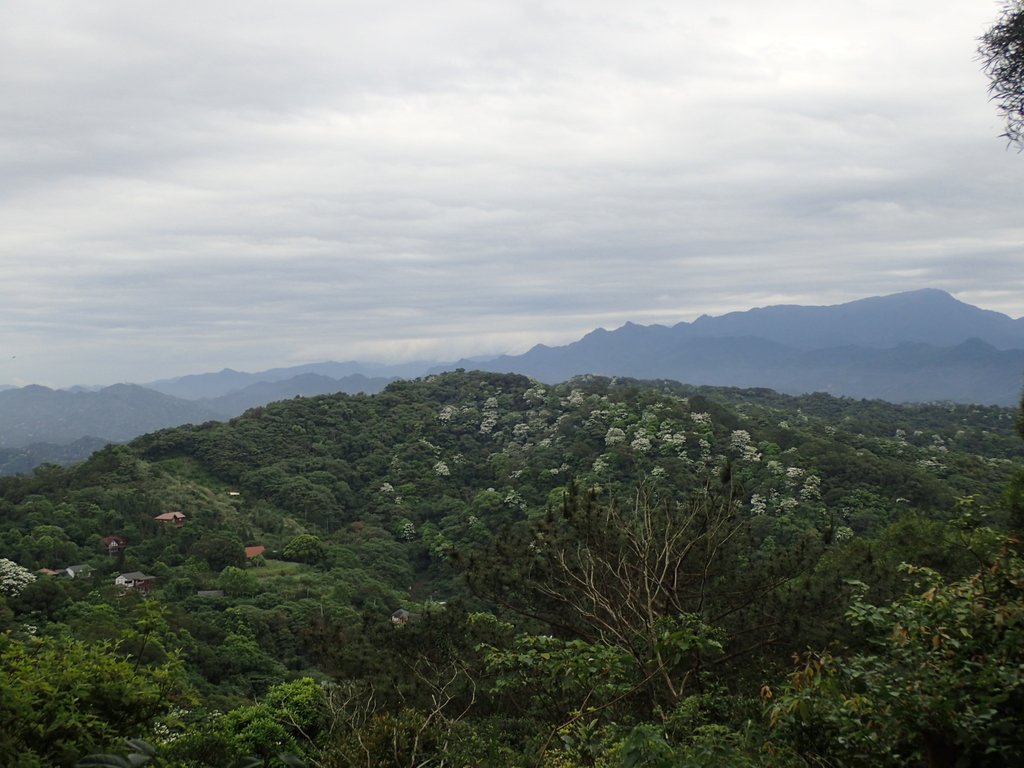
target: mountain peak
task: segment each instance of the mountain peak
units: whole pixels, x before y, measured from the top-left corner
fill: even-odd
[[[863,302],[904,305],[925,306],[929,305],[938,306],[960,305],[974,309],[979,309],[961,301],[948,292],[940,289],[930,288],[923,288],[914,290],[856,300],[837,306],[846,306]]]
[[[914,296],[938,298],[957,300],[948,292],[944,290],[935,288],[922,288],[889,295],[882,298],[910,297]]]
[[[776,305],[712,317],[703,315],[689,326],[692,332],[709,337],[753,336],[805,350],[848,345],[876,348],[889,348],[904,342],[918,342],[939,346],[955,346],[975,336],[1000,349],[1024,349],[1024,328],[1008,316],[962,302],[943,289],[925,288],[900,293],[871,297],[829,306]]]
[[[672,327],[626,323],[614,331],[595,330],[569,345],[505,357],[486,368],[530,375],[552,383],[585,373],[673,379],[695,384],[770,387],[790,392],[819,390],[859,397],[871,396],[913,401],[940,399],[1008,404],[1019,398],[1020,374],[1024,367],[1024,322],[962,302],[944,290],[930,288],[857,300],[829,306],[775,305],[713,317],[704,314],[691,323],[680,323]]]

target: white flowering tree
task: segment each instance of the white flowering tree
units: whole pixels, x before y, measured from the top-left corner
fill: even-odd
[[[407,518],[401,518],[396,523],[396,536],[400,541],[409,542],[416,540],[418,536],[415,524]]]
[[[27,585],[35,581],[36,577],[29,570],[6,558],[0,558],[0,594],[10,597],[19,595]]]
[[[605,438],[605,443],[609,446],[624,442],[626,438],[626,435],[624,430],[618,427],[611,427],[607,432]]]
[[[736,430],[731,433],[730,442],[730,447],[741,461],[755,463],[761,461],[761,455],[753,444],[749,433],[745,430]]]

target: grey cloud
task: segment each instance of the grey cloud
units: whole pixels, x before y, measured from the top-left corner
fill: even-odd
[[[0,364],[0,382],[36,379],[60,383],[152,378],[210,367],[264,367],[311,357],[463,355],[570,339],[598,325],[614,326],[626,320],[670,322],[779,300],[824,303],[930,285],[980,297],[1012,315],[1024,314],[1019,295],[1008,291],[1020,264],[1020,159],[1003,151],[972,48],[988,13],[953,1],[845,4],[736,2],[710,12],[693,4],[643,2],[473,3],[216,2],[189,10],[153,3],[43,2],[0,8],[0,283],[0,331],[37,366]]]

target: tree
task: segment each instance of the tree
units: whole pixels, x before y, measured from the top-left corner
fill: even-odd
[[[255,595],[259,590],[259,581],[251,574],[234,566],[227,566],[221,573],[218,579],[218,584],[229,596]]]
[[[311,534],[298,534],[290,540],[283,550],[283,557],[288,560],[310,564],[320,564],[326,556],[327,551],[325,545],[319,537]]]
[[[680,501],[651,499],[641,492],[627,505],[599,502],[591,493],[579,493],[571,486],[563,510],[524,536],[511,532],[498,536],[489,550],[468,555],[454,554],[475,590],[526,616],[537,617],[568,636],[621,649],[633,660],[635,681],[646,694],[649,707],[673,705],[702,687],[704,674],[714,665],[754,652],[774,640],[780,620],[770,605],[769,596],[790,578],[757,567],[749,554],[748,527],[728,480],[724,486],[709,485]],[[739,557],[747,557],[747,568],[734,567]]]
[[[36,580],[35,576],[27,569],[8,559],[2,558],[0,562],[0,594],[10,597],[18,595],[30,584]]]
[[[220,571],[229,566],[241,567],[245,561],[244,547],[237,539],[230,535],[218,533],[210,535],[206,535],[191,547],[190,554],[205,560],[213,571]]]
[[[997,104],[1000,113],[1005,117],[1007,129],[1004,135],[1009,141],[1024,150],[1024,0],[1007,0],[998,20],[980,39],[979,54],[984,64],[984,69],[990,80],[989,90],[992,98]]]
[[[1008,512],[1008,526],[1011,532],[1018,540],[1017,545],[1019,549],[1022,545],[1021,540],[1024,536],[1024,469],[1018,469],[1010,480],[1004,491],[1004,503]],[[1024,440],[1024,395],[1023,393],[1015,424],[1018,434]]]
[[[791,677],[772,709],[772,722],[782,738],[815,764],[857,766],[899,766],[925,763],[932,768],[951,768],[955,765],[998,766],[1013,764],[1024,751],[1024,561],[1007,550],[968,577],[948,584],[933,570],[903,566],[928,588],[880,607],[856,600],[848,613],[849,621],[865,630],[875,650],[844,657],[825,653],[811,654]]]
[[[166,713],[184,693],[184,676],[181,663],[174,659],[158,667],[139,667],[124,656],[119,648],[105,644],[90,644],[67,638],[32,638],[23,644],[6,635],[0,635],[0,755],[14,757],[13,766],[69,765],[92,749],[107,747],[118,740],[147,730],[156,718]]]

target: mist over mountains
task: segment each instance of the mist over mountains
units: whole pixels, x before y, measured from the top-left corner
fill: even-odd
[[[120,384],[96,390],[79,387],[58,391],[35,385],[0,389],[0,472],[24,471],[27,464],[83,458],[101,442],[121,442],[164,427],[232,418],[248,409],[281,399],[338,392],[371,394],[382,390],[390,381],[461,368],[525,374],[550,384],[581,374],[671,379],[689,384],[770,388],[789,394],[823,391],[834,395],[904,402],[948,401],[1011,406],[1018,402],[1024,377],[1024,320],[969,305],[940,290],[928,289],[828,306],[772,306],[664,326],[627,323],[615,330],[596,329],[573,343],[556,347],[537,345],[524,354],[437,364],[418,362],[390,365],[352,361],[315,363],[251,373],[227,369],[140,384]]]

